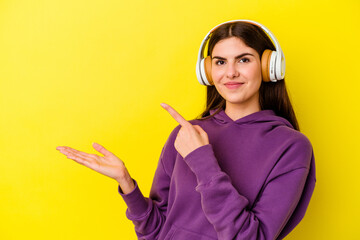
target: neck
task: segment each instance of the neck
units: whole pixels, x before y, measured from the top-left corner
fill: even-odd
[[[227,101],[226,103],[225,112],[233,121],[235,121],[250,114],[257,112],[261,110],[259,102],[256,103],[258,104],[237,104],[231,103]]]

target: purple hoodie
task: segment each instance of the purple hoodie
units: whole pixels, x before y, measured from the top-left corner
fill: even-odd
[[[128,194],[122,194],[120,187],[119,192],[125,201],[128,207],[126,214],[129,219],[133,221],[138,239],[183,240],[234,239],[282,239],[301,221],[305,213],[315,186],[315,166],[312,146],[306,136],[295,130],[289,122],[283,118],[278,116],[271,110],[263,110],[233,121],[223,110],[211,118],[206,120],[191,120],[191,124],[200,126],[207,132],[209,139],[209,144],[196,149],[183,159],[174,147],[174,142],[180,127],[179,125],[173,130],[163,148],[153,182],[149,198],[144,197],[136,184],[135,190]],[[210,110],[211,115],[216,110]]]

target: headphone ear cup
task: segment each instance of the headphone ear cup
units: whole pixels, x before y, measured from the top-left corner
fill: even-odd
[[[209,86],[213,85],[213,82],[211,76],[211,57],[209,56],[207,57],[202,59],[200,63],[200,77],[201,81],[198,81],[203,85]]]
[[[276,57],[275,67],[275,71],[276,79],[279,80],[283,80],[285,76],[285,59],[282,51],[279,58],[279,56]]]
[[[214,85],[213,80],[211,76],[211,58],[212,57],[208,56],[204,59],[204,66],[206,77],[210,85]]]
[[[261,59],[261,66],[262,78],[264,82],[270,82],[270,60],[272,52],[272,50],[266,49],[263,53]]]

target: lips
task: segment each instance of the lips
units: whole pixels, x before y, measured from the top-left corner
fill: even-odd
[[[245,83],[232,82],[227,83],[223,84],[228,88],[231,89],[235,89],[243,85]]]

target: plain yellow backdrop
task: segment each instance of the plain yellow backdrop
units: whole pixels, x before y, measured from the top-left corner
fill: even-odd
[[[359,239],[360,192],[359,153],[359,44],[360,4],[358,0],[329,1],[259,0],[187,1],[31,0],[1,0],[0,6],[0,239],[136,239],[132,224],[125,216],[126,207],[117,192],[117,185],[115,181],[92,171],[66,158],[55,149],[58,145],[67,145],[86,152],[97,153],[91,146],[92,142],[98,142],[124,160],[130,172],[147,197],[162,147],[171,131],[177,124],[161,106],[161,101],[170,104],[188,119],[195,118],[205,107],[205,87],[196,82],[195,67],[198,49],[203,38],[210,29],[221,22],[236,19],[250,19],[262,23],[275,34],[285,54],[287,63],[286,79],[288,88],[302,131],[312,142],[316,158],[317,183],[314,194],[304,219],[286,239]]]

